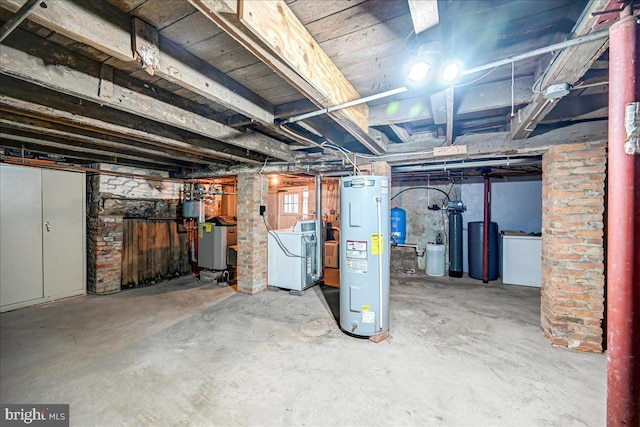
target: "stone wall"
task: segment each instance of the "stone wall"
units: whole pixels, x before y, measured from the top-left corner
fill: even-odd
[[[156,171],[108,164],[93,165],[103,173],[88,175],[87,220],[87,247],[88,291],[99,294],[108,294],[121,290],[121,279],[123,240],[123,218],[178,218],[179,212],[180,191],[183,187],[183,183],[179,181],[163,180],[169,176],[167,172]],[[108,173],[115,172],[122,174],[131,174],[128,176]]]
[[[582,351],[599,352],[603,350],[604,288],[604,217],[606,152],[604,143],[584,143],[558,146],[550,149],[543,157],[542,209],[543,213],[541,315],[541,325],[547,338],[554,344]]]

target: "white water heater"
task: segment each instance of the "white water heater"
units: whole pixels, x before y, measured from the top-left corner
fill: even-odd
[[[371,336],[387,332],[389,327],[390,241],[389,178],[381,176],[353,176],[341,178],[340,207],[341,211],[340,235],[340,326],[347,333],[360,336]]]

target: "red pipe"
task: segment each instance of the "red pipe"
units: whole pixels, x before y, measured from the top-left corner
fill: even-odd
[[[483,283],[488,283],[489,279],[489,237],[490,215],[490,182],[488,174],[484,174],[484,207],[483,250]]]
[[[638,35],[635,18],[631,14],[628,6],[619,21],[610,27],[609,68],[609,115],[607,207],[607,349],[608,356],[607,375],[607,426],[640,426],[640,321],[640,291],[638,257],[634,260],[634,247],[638,249],[640,237],[640,223],[637,212],[640,208],[637,193],[634,189],[635,167],[639,159],[624,153],[625,129],[624,125],[626,104],[637,100],[637,53]],[[634,263],[636,270],[634,287]]]

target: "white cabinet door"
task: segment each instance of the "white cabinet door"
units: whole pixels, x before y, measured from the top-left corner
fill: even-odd
[[[85,216],[84,211],[85,175],[80,173],[42,169],[42,191],[43,219],[41,228],[43,235],[43,257],[44,297],[62,297],[74,294],[85,289]]]
[[[43,298],[42,243],[42,229],[41,174],[40,169],[4,164],[0,164],[0,306],[5,306],[16,303]]]

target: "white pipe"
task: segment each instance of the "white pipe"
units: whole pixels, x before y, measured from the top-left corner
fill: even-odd
[[[525,53],[512,56],[463,71],[460,76],[463,76],[473,74],[482,71],[530,58],[536,56],[562,49],[576,45],[604,38],[609,36],[609,31],[605,30],[599,32],[593,33],[547,46],[530,51]]]
[[[382,331],[383,327],[383,284],[382,271],[383,273],[382,264],[383,260],[382,255],[382,239],[383,239],[381,227],[381,197],[376,197],[377,213],[378,244],[378,271],[379,275],[378,279],[379,285],[379,331]]]
[[[409,89],[405,87],[401,87],[355,100],[331,107],[326,108],[308,113],[292,117],[283,121],[284,124],[297,122],[298,121],[324,114],[327,114],[334,111],[358,105],[371,101],[405,92]]]

